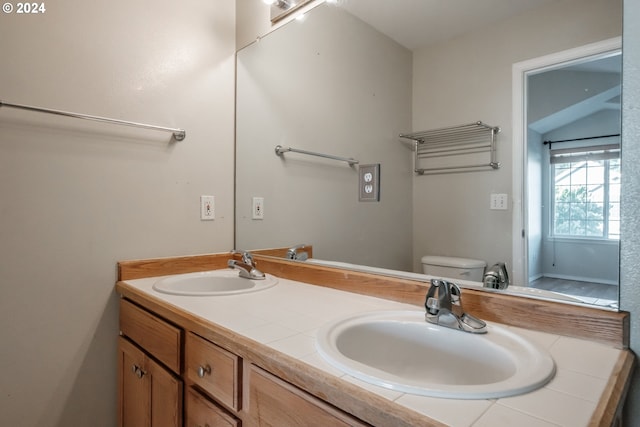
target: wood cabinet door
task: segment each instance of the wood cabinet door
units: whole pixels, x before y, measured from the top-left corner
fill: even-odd
[[[190,388],[186,391],[185,406],[185,416],[186,420],[185,427],[239,427],[240,423],[237,419],[222,408],[216,405],[194,390]]]
[[[119,414],[119,427],[182,427],[182,381],[162,366],[155,362],[127,339],[120,336],[118,346],[118,380],[119,396],[118,400]]]
[[[151,417],[150,413],[151,401],[151,395],[149,391],[149,377],[145,378],[144,375],[140,377],[139,369],[144,369],[145,357],[141,351],[120,336],[118,349],[119,423],[119,427],[151,427]]]
[[[362,427],[370,425],[361,421],[269,373],[251,364],[249,371],[249,411],[251,426],[270,427],[297,427],[301,426],[310,427],[342,427],[355,426]]]
[[[151,427],[182,427],[182,402],[183,398],[182,394],[183,386],[182,380],[176,377],[166,369],[147,357],[147,372],[149,376],[151,399]]]

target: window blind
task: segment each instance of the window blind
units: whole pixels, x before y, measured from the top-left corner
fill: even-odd
[[[584,161],[595,161],[620,158],[620,144],[611,144],[605,145],[572,148],[560,149],[554,149],[550,150],[550,164],[568,163],[572,163]]]

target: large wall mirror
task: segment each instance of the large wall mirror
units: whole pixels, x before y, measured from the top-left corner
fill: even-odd
[[[532,192],[514,190],[516,182],[549,186],[549,174],[559,167],[531,167],[534,178],[528,178],[528,163],[513,162],[518,149],[535,159],[525,146],[535,144],[541,155],[550,156],[545,141],[620,133],[620,110],[614,106],[621,72],[612,70],[616,55],[593,56],[607,64],[587,66],[585,61],[563,61],[574,67],[564,72],[555,67],[532,73],[522,102],[542,99],[543,107],[520,108],[538,115],[520,119],[535,126],[527,139],[514,134],[513,65],[622,35],[622,1],[601,0],[461,0],[454,2],[439,0],[343,0],[323,4],[237,52],[236,211],[236,248],[267,248],[313,243],[314,258],[419,273],[423,255],[451,256],[507,263],[514,285],[533,288],[546,273],[537,270],[540,258],[565,259],[562,239],[541,238],[538,245],[552,248],[542,253],[531,247],[515,252],[522,213],[536,212],[541,227],[551,219],[548,200],[556,189]],[[413,145],[399,134],[478,122],[500,127],[496,154],[500,169],[419,175],[414,173]],[[539,285],[578,297],[575,301],[615,307],[617,303],[617,236],[603,236],[571,236],[563,240],[574,244],[598,239],[599,247],[611,247],[614,257],[607,261],[615,275],[592,279],[580,274],[555,271],[556,282]],[[380,201],[359,201],[359,167],[380,164]],[[559,121],[559,110],[590,103],[592,96],[601,101],[601,110]],[[358,160],[358,164],[293,152],[276,155],[276,146]],[[492,194],[507,194],[507,210],[489,209]],[[608,231],[615,227],[615,210],[607,216]],[[255,215],[254,200],[262,200],[262,215]],[[620,142],[613,137],[598,145],[614,145]],[[608,173],[615,175],[615,161],[611,162]],[[591,187],[594,201],[601,194]],[[546,82],[551,86],[533,94]],[[568,98],[559,102],[560,93],[566,93]],[[609,186],[608,197],[615,191],[615,185]],[[595,125],[601,118],[607,124]]]

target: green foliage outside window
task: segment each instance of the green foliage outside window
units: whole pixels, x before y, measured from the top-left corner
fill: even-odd
[[[608,159],[606,160],[570,162],[554,164],[553,172],[554,180],[553,195],[553,235],[560,237],[577,237],[619,239],[619,211],[620,199],[619,195],[620,177],[619,159]]]

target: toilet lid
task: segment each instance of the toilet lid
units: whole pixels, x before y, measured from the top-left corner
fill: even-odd
[[[464,268],[481,268],[486,267],[486,262],[481,260],[462,258],[442,256],[431,256],[427,255],[422,257],[422,264],[432,265],[439,266],[447,267]]]

